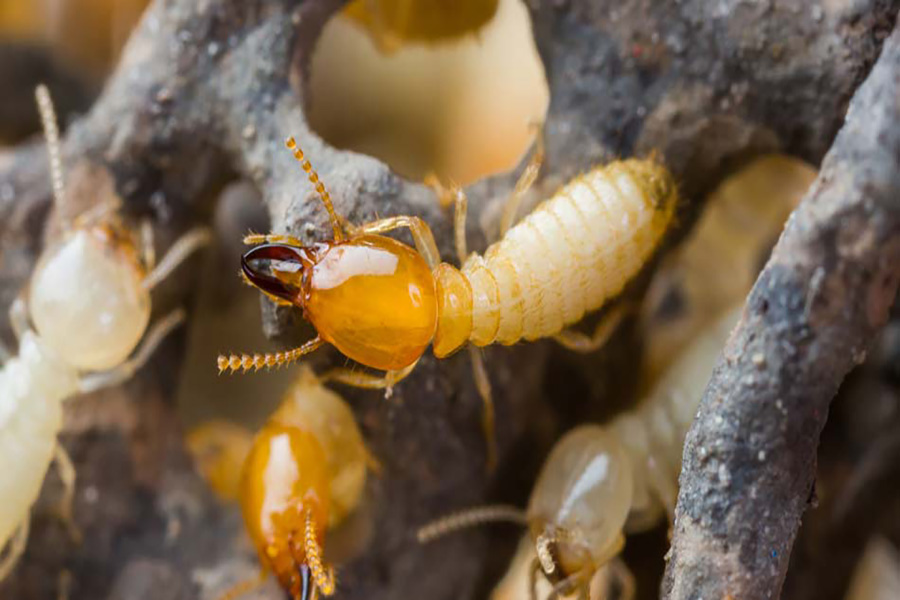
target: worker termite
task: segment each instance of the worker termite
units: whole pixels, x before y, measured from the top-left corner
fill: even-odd
[[[335,213],[330,195],[292,137],[286,143],[309,176],[330,217],[334,240],[308,246],[288,235],[248,235],[244,242],[255,246],[242,257],[242,273],[246,281],[278,303],[300,307],[319,335],[302,346],[283,353],[219,356],[217,368],[221,371],[251,370],[290,363],[328,342],[359,364],[387,372],[383,378],[347,369],[334,369],[325,377],[363,388],[389,388],[409,374],[430,343],[437,358],[447,357],[469,342],[477,387],[484,401],[483,425],[488,445],[488,464],[495,463],[493,407],[489,381],[480,354],[473,348],[494,343],[509,344],[551,336],[572,349],[590,351],[604,343],[622,310],[613,310],[591,336],[565,329],[621,292],[652,255],[673,217],[677,194],[671,174],[655,160],[625,160],[598,167],[570,182],[516,225],[509,226],[523,195],[536,176],[543,154],[540,144],[507,204],[502,237],[482,254],[468,254],[465,241],[466,197],[458,186],[448,191],[456,205],[456,245],[462,268],[441,262],[430,227],[418,217],[396,215],[359,226],[348,225]],[[382,234],[403,227],[410,229],[418,251]],[[260,268],[260,261],[269,261],[273,275]]]
[[[151,308],[150,291],[191,253],[208,241],[208,231],[200,229],[188,233],[175,243],[159,264],[154,264],[149,228],[144,227],[144,254],[139,253],[135,233],[121,222],[112,207],[104,206],[63,224],[64,237],[44,250],[30,279],[27,304],[21,295],[10,308],[10,319],[19,341],[18,355],[7,360],[0,372],[0,548],[10,544],[6,555],[0,562],[0,581],[12,570],[26,545],[29,527],[29,511],[38,496],[51,462],[55,460],[66,488],[61,510],[66,521],[72,528],[71,511],[75,474],[71,461],[56,440],[62,425],[62,401],[78,394],[121,383],[143,365],[164,337],[185,318],[182,310],[175,310],[148,329]],[[54,196],[57,209],[62,207],[64,187],[57,126],[48,90],[40,85],[36,94],[47,140]]]
[[[683,442],[717,357],[738,317],[738,310],[730,310],[694,339],[665,373],[637,409],[619,417],[607,425],[582,425],[566,434],[553,448],[542,469],[525,512],[511,507],[484,507],[472,509],[440,519],[418,530],[419,541],[427,542],[461,528],[485,522],[506,520],[527,525],[535,554],[530,567],[529,582],[531,597],[536,598],[537,573],[541,572],[553,586],[550,598],[576,593],[586,598],[590,582],[598,570],[609,564],[626,598],[633,592],[634,585],[626,567],[616,559],[624,544],[624,533],[644,530],[654,525],[665,511],[671,519],[675,505]]]
[[[367,466],[373,464],[352,413],[341,397],[324,387],[311,370],[304,368],[299,378],[286,393],[281,404],[254,438],[244,459],[237,492],[248,532],[258,551],[263,570],[259,579],[239,584],[222,598],[231,600],[257,586],[271,570],[293,600],[313,599],[319,593],[329,597],[335,590],[334,570],[321,562],[325,530],[339,525],[359,504],[364,488]],[[234,495],[229,482],[236,480],[226,474],[233,469],[235,456],[230,450],[232,445],[243,446],[241,427],[213,420],[192,432],[187,441],[202,467],[225,498]]]

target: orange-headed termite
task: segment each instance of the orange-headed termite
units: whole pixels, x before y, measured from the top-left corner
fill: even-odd
[[[541,145],[517,184],[504,216],[502,237],[482,254],[468,254],[465,241],[466,197],[459,187],[447,192],[456,203],[456,240],[461,269],[441,261],[429,226],[417,216],[394,216],[358,226],[346,225],[333,208],[331,197],[292,137],[287,144],[306,172],[329,213],[334,236],[332,241],[307,245],[288,235],[247,235],[245,242],[256,245],[242,257],[242,276],[276,302],[300,307],[319,335],[302,346],[283,353],[218,356],[219,372],[257,369],[290,363],[328,342],[357,363],[386,372],[383,378],[347,369],[335,369],[324,377],[363,388],[390,388],[409,373],[430,344],[436,357],[444,358],[469,343],[478,389],[484,401],[483,425],[488,445],[488,463],[495,463],[494,419],[489,380],[480,355],[474,347],[553,337],[574,350],[589,351],[602,345],[623,311],[620,305],[603,319],[592,337],[566,328],[619,294],[650,258],[673,219],[678,194],[668,170],[653,159],[616,161],[577,177],[514,226],[509,225],[525,191],[535,179],[543,153]],[[410,229],[418,251],[382,234],[403,227]],[[271,274],[261,267],[263,260],[270,264]]]

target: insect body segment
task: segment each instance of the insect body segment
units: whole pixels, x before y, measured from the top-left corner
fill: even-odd
[[[72,396],[125,381],[146,361],[163,338],[184,319],[184,311],[174,311],[149,328],[151,288],[184,259],[210,239],[206,230],[193,230],[176,243],[158,266],[139,254],[132,230],[125,227],[109,206],[83,215],[68,223],[63,239],[45,249],[32,274],[26,302],[22,296],[11,306],[10,319],[19,339],[19,351],[0,370],[0,549],[12,540],[9,553],[0,561],[0,580],[12,569],[24,548],[30,507],[38,497],[42,483],[52,460],[56,461],[67,489],[62,510],[71,528],[71,502],[75,474],[67,455],[56,439],[62,425],[62,402]],[[59,160],[58,137],[47,90],[40,86],[37,94],[50,150],[56,203],[63,201],[63,181]]]
[[[628,160],[595,169],[567,185],[480,255],[465,256],[465,194],[455,188],[457,240],[462,269],[441,262],[430,228],[418,218],[405,216],[391,217],[349,229],[347,236],[337,234],[343,225],[318,177],[292,139],[288,143],[324,201],[336,234],[333,241],[305,246],[289,236],[247,236],[246,242],[259,245],[245,253],[241,263],[245,280],[278,301],[300,307],[319,335],[299,348],[284,353],[219,356],[219,372],[256,369],[290,363],[327,342],[358,363],[388,372],[382,378],[338,368],[326,376],[357,387],[389,388],[411,371],[430,343],[437,358],[446,357],[469,342],[477,346],[557,336],[563,341],[584,335],[563,330],[617,295],[652,255],[674,215],[676,196],[675,185],[665,168],[652,160]],[[485,404],[483,424],[488,442],[488,464],[494,463],[493,412],[489,381],[478,354],[472,354],[477,386]],[[402,227],[410,229],[417,250],[380,234]],[[567,345],[588,351],[601,343],[609,327],[594,339]],[[526,169],[526,183],[533,181],[538,162]],[[517,204],[525,186],[518,186],[510,202]]]
[[[471,290],[472,317],[467,339],[476,345],[483,346],[493,343],[512,344],[522,339],[532,340],[557,334],[618,294],[649,259],[674,215],[676,195],[674,183],[664,167],[650,160],[627,160],[600,167],[576,179],[539,206],[522,221],[507,231],[501,240],[489,247],[483,256],[472,254],[462,267],[462,273]],[[442,357],[456,349],[442,339],[435,342],[435,354]],[[465,294],[464,286],[451,284],[441,289],[455,295]],[[460,317],[451,313],[440,316],[459,322]],[[444,301],[445,306],[457,302],[466,307],[466,298],[456,301]],[[457,332],[454,341],[462,336]]]

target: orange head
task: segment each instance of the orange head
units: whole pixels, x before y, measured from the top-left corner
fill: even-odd
[[[294,600],[308,600],[320,592],[328,597],[335,588],[333,570],[322,563],[322,549],[329,502],[330,483],[325,452],[313,434],[295,427],[270,423],[258,433],[244,465],[240,493],[242,510],[248,533],[256,546],[264,569],[272,571]]]
[[[281,243],[260,245],[248,251],[242,259],[243,273],[249,282],[267,294],[302,308],[305,316],[315,327],[321,339],[332,344],[348,357],[368,367],[385,370],[398,370],[408,366],[418,359],[434,337],[437,321],[437,303],[434,277],[424,259],[412,248],[390,238],[377,235],[361,235],[342,242],[302,247]],[[261,260],[269,260],[273,275],[262,271],[257,263]]]

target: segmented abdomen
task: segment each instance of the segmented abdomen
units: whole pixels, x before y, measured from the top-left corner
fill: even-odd
[[[51,462],[62,422],[61,400],[77,392],[76,374],[64,363],[49,356],[33,333],[29,332],[22,339],[19,356],[8,361],[0,371],[0,500],[0,550],[23,520],[29,517],[29,509],[38,497],[47,470]]]
[[[529,340],[553,335],[618,294],[651,256],[672,218],[676,201],[675,187],[667,170],[653,160],[626,160],[597,168],[573,180],[550,199],[544,202],[488,249],[483,257],[472,255],[461,270],[472,287],[473,311],[471,341],[478,346],[493,343],[511,344],[523,338]]]

